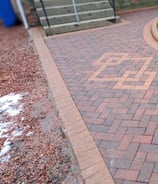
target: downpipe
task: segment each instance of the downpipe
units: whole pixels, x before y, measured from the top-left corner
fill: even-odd
[[[20,15],[22,19],[23,24],[25,28],[28,32],[30,37],[31,40],[32,38],[32,36],[29,28],[30,28],[26,17],[22,2],[22,0],[16,0],[16,1]]]

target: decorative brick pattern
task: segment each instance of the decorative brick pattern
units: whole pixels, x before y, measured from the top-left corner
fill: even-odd
[[[116,184],[155,184],[158,170],[158,156],[158,90],[158,52],[149,46],[145,41],[143,37],[143,30],[146,23],[157,16],[157,9],[143,11],[121,15],[122,19],[126,19],[128,23],[122,23],[117,25],[104,28],[54,36],[45,39],[46,43],[52,54],[57,66],[61,73],[64,80],[81,115],[87,126],[89,131],[96,143],[114,179]]]
[[[147,58],[139,57],[133,57],[126,53],[107,53],[107,52],[97,60],[94,64],[94,65],[98,65],[101,67],[88,79],[91,81],[96,81],[100,82],[109,81],[115,81],[117,82],[114,87],[114,88],[119,89],[128,89],[143,90],[148,89],[154,78],[156,74],[157,73],[153,71],[151,72],[147,71],[147,69],[151,62],[153,58],[151,57]],[[133,68],[137,69],[137,65],[142,62],[143,63],[141,67],[138,71],[128,70],[127,68]],[[123,72],[121,70],[116,73],[116,69],[114,68],[119,67],[119,64],[122,68]],[[123,76],[116,76],[116,74],[118,75],[119,72]],[[131,62],[135,64],[132,67]],[[104,75],[100,75],[105,71]],[[146,80],[142,80],[145,76]],[[126,60],[127,62],[127,66],[129,67],[126,67]],[[124,65],[121,65],[121,63],[125,63]],[[128,82],[128,84],[125,83]],[[133,82],[134,84],[131,83]],[[140,86],[139,84],[140,81]]]

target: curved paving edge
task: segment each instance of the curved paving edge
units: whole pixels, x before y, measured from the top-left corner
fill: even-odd
[[[117,13],[118,15],[130,13],[138,12],[148,10],[157,9],[158,7],[157,5],[153,5],[155,6],[141,8],[132,9],[126,10],[118,10]]]
[[[157,28],[158,18],[155,18],[152,22],[151,28],[151,32],[155,40],[158,41],[158,29]],[[157,44],[158,44],[158,43],[157,42]]]
[[[148,45],[149,45],[153,48],[157,50],[158,50],[158,35],[155,25],[156,23],[154,22],[158,21],[158,18],[155,18],[153,19],[144,26],[143,34],[144,38]]]
[[[66,130],[71,143],[81,171],[81,174],[86,184],[114,184],[114,181],[111,175],[104,162],[102,157],[87,128],[78,110],[75,105],[69,92],[61,76],[51,55],[44,41],[41,33],[39,28],[32,28],[31,31],[33,38],[34,43],[40,58],[43,69],[47,77],[48,84],[55,99],[55,101]]]

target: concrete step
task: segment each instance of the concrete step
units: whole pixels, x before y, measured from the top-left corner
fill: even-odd
[[[76,22],[76,18],[74,12],[73,6],[72,4],[72,0],[43,0],[43,1],[49,22],[49,27],[44,12],[41,6],[40,0],[34,0],[38,14],[40,18],[41,24],[44,28],[47,35],[62,33],[81,30],[99,27],[101,27],[112,24],[112,23],[115,19],[113,10],[108,0],[75,0],[79,18],[79,22]],[[116,22],[120,21],[120,17],[116,17]]]
[[[47,35],[58,34],[63,33],[76,31],[88,29],[100,27],[111,25],[114,24],[111,21],[111,20],[117,23],[120,22],[120,17],[117,16],[115,20],[115,17],[104,18],[89,20],[82,21],[77,24],[76,22],[66,23],[68,24],[52,25],[51,27],[45,26],[44,28]]]
[[[80,21],[90,20],[94,19],[105,18],[112,17],[114,16],[113,9],[111,8],[107,9],[91,11],[81,12],[78,13]],[[50,25],[53,25],[62,24],[74,22],[76,21],[76,17],[75,17],[74,13],[72,14],[67,14],[51,16],[48,16],[49,21]],[[48,26],[47,25],[46,17],[40,17],[41,24],[44,26]]]
[[[94,10],[99,10],[109,8],[111,8],[110,4],[107,2],[103,0],[95,2],[88,2],[80,3],[76,4],[77,10],[79,12]],[[64,5],[56,6],[46,7],[45,9],[47,13],[48,16],[55,15],[59,15],[63,14],[72,13],[74,12],[73,5],[69,4],[71,5]],[[41,17],[44,16],[44,13],[42,8],[37,8],[38,15]]]
[[[68,5],[72,4],[72,0],[43,0],[43,2],[45,6],[46,7],[57,6],[64,5]],[[99,2],[96,0],[75,0],[76,4],[81,3],[95,2]],[[41,5],[40,0],[34,0],[34,1],[36,8],[41,8]],[[105,0],[105,2],[108,2],[108,0]]]

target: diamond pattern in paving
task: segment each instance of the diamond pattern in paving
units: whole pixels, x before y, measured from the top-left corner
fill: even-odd
[[[120,16],[127,21],[114,26],[68,34],[50,37],[46,39],[47,45],[52,54],[70,92],[78,108],[106,163],[111,173],[115,180],[116,184],[155,184],[158,180],[158,58],[158,52],[147,45],[143,37],[143,28],[150,20],[157,16],[158,9],[155,9],[127,14]]]

